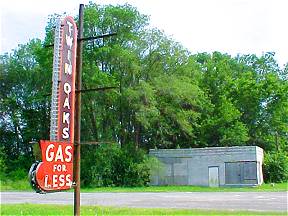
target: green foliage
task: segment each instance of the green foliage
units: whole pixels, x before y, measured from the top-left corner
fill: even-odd
[[[198,86],[193,83],[189,78],[184,76],[162,75],[149,82],[142,82],[137,86],[133,88],[129,88],[125,93],[127,101],[134,113],[136,122],[142,126],[142,132],[147,140],[151,140],[147,144],[152,147],[159,145],[159,147],[174,148],[178,145],[189,147],[194,145],[195,132],[199,126],[198,123],[201,113],[205,108],[207,100],[204,94]]]
[[[39,64],[38,59],[40,56],[41,44],[40,40],[33,40],[24,45],[20,45],[11,55],[5,54],[0,57],[1,68],[0,81],[1,82],[0,89],[0,108],[1,112],[0,119],[0,140],[1,146],[5,155],[5,159],[6,172],[9,173],[18,169],[25,169],[27,174],[33,160],[32,153],[32,149],[29,143],[33,139],[44,139],[48,137],[49,125],[42,123],[49,122],[48,114],[50,106],[46,97],[42,97],[44,92],[48,92],[47,89],[51,89],[51,77],[47,78],[48,70]],[[16,176],[21,172],[19,171]],[[50,70],[52,71],[52,66]]]
[[[90,2],[85,8],[84,27],[84,36],[94,36],[107,33],[118,32],[116,36],[85,42],[83,52],[83,89],[102,87],[115,87],[105,91],[89,92],[82,95],[81,126],[81,137],[83,142],[91,140],[118,144],[108,147],[101,146],[97,150],[91,146],[82,147],[82,177],[84,185],[145,185],[149,176],[148,163],[140,149],[147,152],[150,148],[182,148],[215,146],[254,145],[262,147],[266,152],[281,151],[288,152],[288,90],[287,73],[288,63],[283,69],[278,66],[273,53],[266,53],[259,57],[253,54],[241,55],[234,58],[228,55],[217,52],[211,53],[200,53],[193,55],[158,29],[149,29],[149,18],[130,5],[99,5]],[[53,43],[53,26],[58,15],[54,14],[49,19],[46,29],[46,38],[42,41],[36,39],[20,46],[11,53],[0,56],[0,141],[4,156],[0,156],[1,179],[5,173],[19,178],[27,172],[35,158],[29,141],[49,138],[50,97],[43,96],[51,92],[52,63],[53,49],[46,49],[42,46]]]
[[[16,180],[28,179],[27,178],[28,174],[27,170],[26,170],[22,168],[16,168],[15,170],[11,171],[8,175],[9,179]],[[27,181],[28,183],[28,180]]]
[[[270,153],[266,153],[264,159],[265,157],[264,164],[264,180],[267,182],[271,182],[275,183],[282,182],[288,182],[288,157],[287,152],[272,152]]]
[[[211,55],[205,54],[205,53],[194,56],[195,60],[202,69],[202,76],[200,80],[200,87],[204,90],[210,101],[209,109],[202,115],[199,142],[200,140],[200,146],[223,146],[246,145],[249,138],[248,133],[248,129],[245,122],[241,121],[242,114],[241,111],[241,107],[237,107],[237,96],[235,92],[238,81],[239,75],[242,69],[235,59],[232,59],[230,56],[215,52]]]
[[[0,181],[4,180],[6,175],[6,170],[7,168],[5,163],[6,159],[5,155],[3,151],[3,148],[0,148]]]
[[[82,180],[84,185],[89,186],[144,186],[148,184],[150,175],[149,160],[142,150],[132,150],[126,147],[121,149],[118,144],[103,144],[96,149],[93,153],[90,153],[90,159],[88,164],[86,160],[81,166],[86,168],[82,170]]]

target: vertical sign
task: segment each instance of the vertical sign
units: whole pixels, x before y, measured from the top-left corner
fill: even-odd
[[[50,125],[50,141],[45,140],[41,140],[40,144],[42,155],[42,162],[36,165],[38,166],[32,165],[30,172],[31,174],[31,184],[37,186],[33,187],[43,192],[65,190],[71,188],[73,179],[73,157],[74,127],[75,80],[76,63],[77,29],[76,24],[72,17],[68,16],[61,21],[57,21],[55,32],[54,49],[52,84],[51,116]]]
[[[68,16],[60,22],[58,22],[55,31],[54,50],[53,69],[52,82],[53,80],[52,88],[51,111],[50,136],[50,140],[57,141],[61,141],[74,142],[74,114],[75,92],[75,77],[76,63],[77,29],[76,24],[72,17]]]
[[[76,59],[76,55],[77,33],[77,28],[75,23],[72,17],[66,17],[62,22],[63,29],[62,46],[62,52],[60,68],[59,87],[59,92],[58,127],[58,140],[61,141],[74,142],[74,115],[75,93],[75,81]]]

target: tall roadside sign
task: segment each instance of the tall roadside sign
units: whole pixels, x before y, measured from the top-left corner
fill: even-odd
[[[73,18],[69,16],[63,19],[59,19],[56,23],[54,45],[54,55],[53,64],[52,87],[51,110],[50,129],[50,140],[40,140],[41,157],[42,161],[38,161],[31,166],[29,173],[30,181],[32,186],[38,193],[55,192],[70,189],[73,185],[74,191],[74,215],[80,215],[80,150],[81,106],[81,92],[95,91],[102,90],[114,89],[119,87],[105,87],[86,89],[82,90],[82,81],[81,77],[82,71],[82,53],[83,41],[93,40],[117,35],[117,33],[111,33],[84,38],[83,35],[84,11],[84,5],[80,3],[79,12],[79,20],[78,31]],[[100,142],[87,142],[97,144]]]
[[[52,86],[51,108],[50,129],[50,140],[40,140],[40,145],[42,160],[43,161],[34,163],[29,171],[32,186],[39,192],[43,193],[48,192],[53,192],[70,189],[72,186],[73,181],[74,129],[75,91],[76,58],[77,40],[77,27],[72,17],[68,16],[63,19],[59,19],[56,23],[54,45],[54,56],[53,63]]]

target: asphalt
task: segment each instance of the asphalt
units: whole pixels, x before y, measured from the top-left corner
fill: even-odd
[[[154,193],[146,192],[142,193],[134,192],[129,193],[81,193],[81,205],[96,205],[105,206],[128,207],[155,208],[166,208],[189,209],[204,209],[227,210],[239,210],[262,211],[276,211],[287,212],[287,192],[158,192]],[[46,194],[38,194],[31,192],[1,192],[1,203],[4,204],[29,203],[40,204],[62,204],[73,205],[73,192],[62,192]]]

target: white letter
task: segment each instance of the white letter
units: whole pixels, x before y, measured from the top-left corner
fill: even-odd
[[[59,177],[60,184],[59,185],[60,187],[64,186],[65,182],[64,184],[65,180],[64,181],[64,176],[62,173]]]
[[[56,161],[60,159],[62,163],[63,161],[63,156],[62,149],[61,145],[59,145],[55,158],[55,162],[58,162]]]
[[[71,187],[72,186],[71,175],[69,174],[67,175],[66,176],[66,186],[70,186]]]
[[[48,188],[48,175],[45,175],[45,178],[44,183],[45,181],[44,186],[46,188]],[[49,186],[50,186],[50,185],[49,184]]]
[[[67,146],[65,149],[65,154],[69,157],[65,158],[66,163],[67,162],[70,162],[72,159],[72,153],[68,150],[72,150],[72,146]]]
[[[69,83],[64,83],[63,89],[64,87],[64,91],[69,97],[69,95],[71,92],[71,87]]]
[[[70,120],[69,116],[70,118],[70,113],[66,112],[63,112],[63,116],[62,123],[68,122],[67,123],[69,126]]]
[[[64,127],[62,133],[63,131],[62,135],[63,140],[64,139],[68,139],[70,135],[69,134],[69,128],[65,127],[65,129]]]
[[[71,65],[72,53],[72,51],[71,50],[67,50],[67,58],[69,62],[70,66]]]
[[[72,32],[72,28],[73,24],[68,21],[67,21],[69,33],[71,36]]]
[[[69,99],[70,98],[66,97],[64,103],[63,108],[68,107],[66,108],[70,109]]]
[[[73,39],[74,38],[67,35],[65,35],[66,37],[66,42],[67,46],[69,46],[71,50],[72,47]]]
[[[57,180],[58,175],[57,177],[57,175],[53,175],[52,179],[53,179],[52,183],[53,181],[52,185],[53,183],[53,187],[58,187]]]
[[[46,155],[45,153],[46,159],[49,163],[50,162],[52,161],[54,156],[54,152],[51,152],[49,157],[49,155],[48,152],[49,154],[49,150],[54,148],[54,146],[55,145],[51,144],[47,147],[46,151]]]
[[[65,74],[67,74],[71,75],[72,73],[72,65],[67,63],[65,63],[65,69],[64,70]]]

